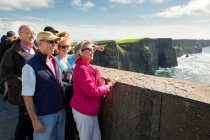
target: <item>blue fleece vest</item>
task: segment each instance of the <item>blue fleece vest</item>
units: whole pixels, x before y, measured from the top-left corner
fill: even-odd
[[[36,79],[35,92],[33,98],[33,99],[35,106],[36,112],[38,116],[46,115],[55,113],[64,108],[64,90],[63,86],[59,80],[55,77],[50,69],[46,64],[46,62],[47,56],[40,53],[41,52],[36,52],[36,54],[26,63],[28,64],[32,67],[35,73]],[[55,70],[57,74],[59,73],[58,70],[59,66],[57,64],[57,68]]]

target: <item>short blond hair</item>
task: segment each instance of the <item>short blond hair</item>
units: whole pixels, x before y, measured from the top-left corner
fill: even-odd
[[[56,35],[58,36],[60,40],[59,39],[58,44],[55,48],[56,50],[55,49],[57,55],[59,52],[58,46],[61,44],[59,43],[65,42],[69,43],[67,44],[71,46],[70,34],[66,32],[61,32]]]
[[[60,39],[58,43],[64,41],[68,41],[70,43],[71,42],[70,39],[70,34],[66,32],[60,32],[62,33],[58,33],[57,35]]]
[[[81,58],[81,54],[80,56],[81,53],[81,50],[86,47],[90,44],[94,44],[89,40],[82,40],[78,42],[74,48],[74,54],[76,59]]]

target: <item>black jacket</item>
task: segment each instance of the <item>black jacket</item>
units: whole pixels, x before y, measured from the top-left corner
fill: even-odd
[[[11,104],[20,105],[24,105],[23,99],[21,95],[22,83],[21,77],[22,73],[22,68],[28,59],[29,60],[32,56],[32,55],[24,51],[20,46],[20,40],[18,39],[13,42],[13,46],[5,52],[1,62],[0,72],[1,76],[8,84],[8,100]],[[35,45],[34,48],[35,49],[36,49]]]

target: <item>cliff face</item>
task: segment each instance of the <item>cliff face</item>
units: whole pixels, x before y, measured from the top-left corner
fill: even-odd
[[[184,39],[180,40],[175,40],[171,41],[173,42],[172,44],[176,51],[176,56],[179,57],[183,55],[184,54],[188,54],[201,53],[202,51],[202,47],[207,46],[208,46],[209,43],[210,45],[210,42],[202,40],[185,39]]]
[[[210,46],[210,40],[197,40],[187,39],[177,40],[173,40],[170,38],[153,39],[146,38],[142,39],[130,39],[117,41],[111,40],[102,41],[98,41],[95,43],[99,45],[102,44],[108,44],[104,52],[99,52],[95,53],[95,57],[93,63],[93,64],[105,67],[114,68],[130,71],[138,72],[148,74],[154,74],[158,67],[172,67],[177,66],[177,58],[184,54],[201,53],[203,48],[201,47]]]
[[[169,39],[156,39],[155,42],[156,42],[155,45],[158,50],[158,66],[163,67],[172,67],[177,66],[176,52],[174,48],[172,46],[172,39],[168,38]]]
[[[123,58],[121,62],[122,69],[131,71],[140,72],[148,74],[153,74],[156,69],[158,68],[158,64],[157,59],[158,59],[157,54],[157,49],[156,49],[154,40],[148,39],[142,39],[137,42],[129,43],[118,43],[118,47],[119,49],[124,51],[124,55],[119,56],[122,58]]]
[[[144,39],[140,39],[133,41],[117,41],[119,42],[113,41],[99,41],[95,43],[99,45],[102,44],[107,44],[107,46],[104,52],[99,52],[95,53],[93,64],[99,65],[105,67],[115,68],[123,70],[138,72],[144,73],[147,74],[154,74],[156,70],[157,70],[159,66],[164,67],[169,67],[176,66],[177,64],[176,56],[174,47],[173,49],[172,46],[172,39],[150,39],[146,38]]]
[[[201,40],[197,40],[197,44],[202,47],[210,46],[210,40],[203,40],[199,39]]]
[[[98,52],[94,54],[94,59],[92,63],[93,64],[99,65],[100,66],[113,68],[120,69],[120,59],[121,61],[120,57],[122,52],[117,48],[117,45],[115,41],[113,40],[110,40],[106,41],[99,41],[97,42],[98,46],[100,44],[107,44],[107,46],[103,52],[97,51]]]

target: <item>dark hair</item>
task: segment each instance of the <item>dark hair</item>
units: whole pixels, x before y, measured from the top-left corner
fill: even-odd
[[[6,36],[9,37],[11,37],[15,35],[15,32],[13,31],[8,31]]]
[[[1,41],[0,42],[4,42],[6,39],[6,35],[4,35],[1,37]]]

